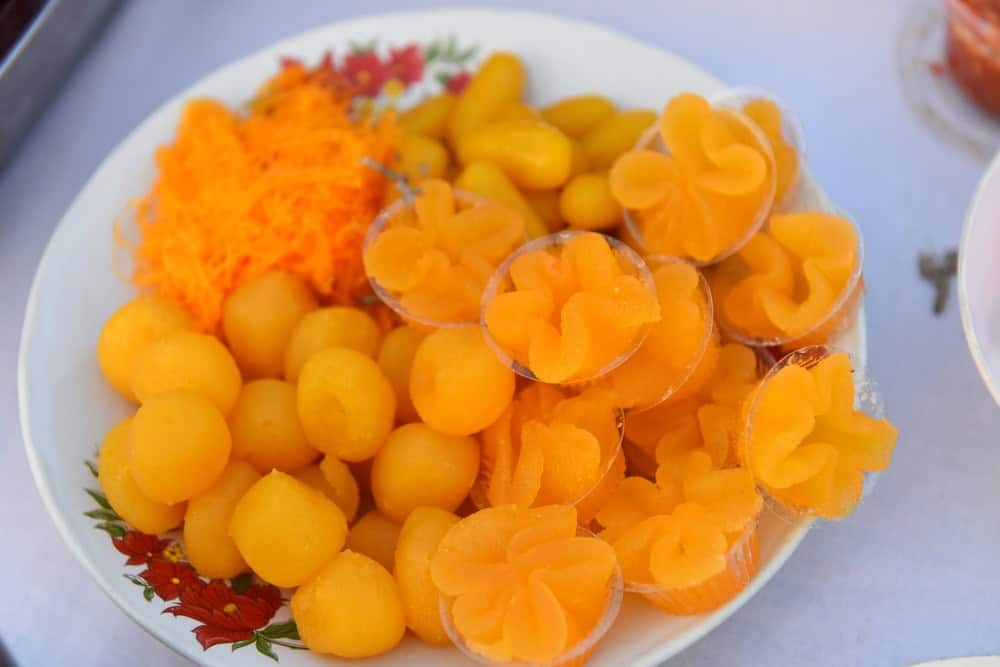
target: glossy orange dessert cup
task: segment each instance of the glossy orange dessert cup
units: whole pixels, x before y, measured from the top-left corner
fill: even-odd
[[[433,179],[421,183],[416,189],[386,206],[377,216],[366,232],[362,251],[366,274],[373,292],[408,323],[424,330],[470,325],[478,322],[481,297],[490,277],[504,257],[525,241],[524,223],[517,213],[501,205],[451,186],[444,181]]]
[[[897,428],[885,419],[881,398],[874,383],[865,377],[862,369],[854,369],[848,354],[823,346],[810,346],[792,352],[779,361],[745,400],[741,413],[741,429],[737,443],[737,456],[751,472],[759,487],[784,514],[792,516],[816,516],[828,519],[842,519],[849,515],[872,487],[878,473],[890,465],[898,434]]]
[[[653,325],[662,319],[651,272],[640,256],[618,239],[587,231],[566,231],[538,238],[520,247],[500,265],[487,286],[482,299],[481,322],[485,337],[501,361],[523,377],[548,384],[581,385],[604,376],[627,361],[639,348]]]
[[[641,595],[668,614],[682,616],[706,613],[722,606],[734,599],[744,590],[758,571],[760,562],[758,525],[756,519],[728,549],[725,556],[726,565],[724,570],[701,583],[692,586],[672,588],[646,583],[626,584],[626,590]]]
[[[740,248],[764,224],[774,205],[777,186],[776,162],[769,140],[760,127],[741,111],[712,106],[705,98],[685,92],[669,101],[658,123],[644,133],[631,151],[620,157],[609,174],[612,192],[623,208],[624,237],[637,244],[644,257],[679,257],[697,266],[711,265],[727,257]]]
[[[774,348],[786,353],[802,347],[830,343],[851,329],[856,323],[864,292],[863,268],[864,246],[860,231],[849,217],[821,212],[804,211],[773,216],[768,228],[759,232],[738,252],[706,272],[712,290],[719,324],[726,337],[753,347]],[[850,249],[820,248],[817,239],[829,240],[828,246],[846,244],[847,232],[854,234]],[[814,233],[800,233],[795,229],[811,224],[819,230]],[[842,233],[832,234],[833,225],[840,225]],[[823,227],[832,232],[829,237],[823,232]]]
[[[761,90],[746,88],[734,88],[723,91],[709,98],[713,106],[741,112],[753,122],[768,139],[774,155],[777,174],[776,190],[774,200],[774,209],[781,210],[789,203],[794,201],[806,159],[805,133],[797,116],[780,100],[771,94]]]
[[[470,493],[471,500],[480,508],[510,504],[524,508],[554,504],[575,506],[581,526],[588,525],[625,476],[625,458],[621,448],[624,431],[623,412],[612,403],[607,393],[595,388],[576,394],[558,387],[536,383],[524,384],[502,416],[480,434],[482,452],[479,475]]]

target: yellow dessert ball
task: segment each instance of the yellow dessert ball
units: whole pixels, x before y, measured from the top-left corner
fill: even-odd
[[[295,477],[323,493],[337,504],[343,512],[348,523],[352,522],[357,513],[360,502],[360,492],[359,487],[349,467],[343,462],[328,454],[320,463],[308,466],[295,473]]]
[[[261,379],[247,383],[243,388],[236,403],[228,417],[233,444],[233,457],[250,462],[262,475],[275,469],[290,473],[303,468],[319,458],[321,454],[308,443],[298,418],[296,387],[290,383],[274,379]]]
[[[172,390],[188,390],[206,396],[226,415],[236,402],[242,383],[240,372],[230,353],[222,343],[212,335],[180,330],[166,335],[146,346],[138,355],[132,368],[132,389],[139,401],[143,402],[160,393]]]
[[[390,650],[400,642],[405,632],[405,617],[398,589],[393,578],[384,567],[370,558],[348,550],[339,554],[293,594],[291,601],[291,611],[302,640],[311,651],[331,654],[345,658],[363,658],[381,654]]]
[[[253,466],[243,461],[231,461],[209,490],[189,500],[184,518],[183,536],[185,549],[189,560],[201,576],[209,578],[231,578],[247,570],[248,566],[229,534],[229,524],[233,511],[245,492],[262,477]]]
[[[138,297],[118,309],[106,322],[99,336],[97,347],[97,358],[101,371],[112,386],[120,393],[131,400],[136,400],[131,386],[133,365],[137,355],[145,346],[172,331],[191,328],[193,323],[187,311],[180,305],[166,298],[151,295]]]
[[[413,361],[410,382],[411,397],[418,414],[425,423],[440,431],[456,435],[470,435],[482,430],[498,419],[509,404],[513,396],[515,385],[514,373],[499,361],[484,339],[478,327],[462,327],[436,330],[420,343]]]
[[[243,374],[248,378],[281,377],[284,366],[284,354],[293,330],[304,315],[318,307],[315,298],[307,286],[296,276],[277,270],[271,270],[240,286],[229,295],[222,306],[222,327],[225,338]]]
[[[297,405],[299,417],[307,438],[313,447],[346,461],[359,461],[373,456],[393,427],[396,402],[393,388],[373,359],[355,350],[341,347],[333,347],[315,354],[305,365],[300,376],[297,391]]]
[[[376,504],[385,515],[398,521],[404,520],[409,513],[419,506],[431,506],[453,511],[460,506],[472,487],[478,475],[480,459],[479,443],[472,437],[443,434],[422,423],[414,423],[399,427],[390,434],[374,459],[372,470],[372,492]]]
[[[242,556],[260,578],[279,587],[294,587],[302,584],[311,578],[342,548],[347,532],[347,524],[343,513],[334,502],[308,485],[280,471],[271,471],[245,492],[233,511],[229,526],[229,532]]]
[[[135,415],[130,430],[130,471],[143,494],[156,501],[173,504],[189,499],[205,491],[212,486],[227,464],[231,450],[231,439],[224,417],[215,405],[202,395],[187,390],[161,392],[143,403]]]
[[[296,383],[303,366],[315,353],[331,347],[344,347],[356,350],[368,356],[373,356],[378,348],[381,333],[379,327],[373,318],[362,310],[356,308],[339,306],[319,309],[304,316],[294,329],[287,346],[284,357],[285,378]]]
[[[143,494],[130,473],[130,460],[131,446],[130,433],[132,418],[127,418],[116,424],[106,435],[98,456],[98,480],[113,510],[127,523],[139,531],[148,534],[157,534],[174,528],[180,524],[184,516],[185,509],[183,504],[170,505],[150,499]]]
[[[435,507],[421,507],[412,511],[401,527],[395,553],[394,576],[397,582],[408,626],[422,640],[433,645],[447,645],[451,643],[442,625],[438,610],[440,593],[430,576],[430,562],[443,536],[459,519],[455,514]]]
[[[392,570],[394,562],[394,555],[400,530],[400,524],[376,510],[371,510],[362,516],[351,528],[346,540],[346,548],[365,555],[377,561],[387,569]]]
[[[426,333],[410,326],[400,326],[390,331],[383,340],[377,359],[377,363],[394,388],[397,398],[397,420],[403,424],[420,420],[410,397],[410,374],[416,350]]]

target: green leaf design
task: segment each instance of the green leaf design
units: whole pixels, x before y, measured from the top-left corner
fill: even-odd
[[[83,461],[85,465],[89,470],[95,479],[98,477],[98,471],[94,463],[88,460]]]
[[[253,583],[253,577],[249,572],[238,575],[230,580],[230,586],[235,592],[241,594],[247,591]]]
[[[259,652],[277,662],[280,661],[272,649],[271,642],[258,633],[256,636],[256,647]]]
[[[141,587],[148,587],[144,580],[137,576],[128,574],[122,575],[128,580],[134,584]]]
[[[108,500],[101,492],[90,489],[85,489],[86,493],[101,507],[108,510],[113,510]]]
[[[231,645],[231,650],[235,651],[239,649],[255,643],[257,640],[256,635],[248,639],[235,642]]]
[[[435,61],[441,55],[441,50],[439,42],[436,40],[427,47],[424,53],[424,58],[425,64],[429,64]]]
[[[455,57],[457,46],[457,39],[455,35],[451,34],[448,38],[446,47],[445,52],[446,59],[450,60]]]
[[[457,64],[465,64],[476,54],[478,50],[478,46],[473,45],[465,50],[458,53],[455,58],[454,63]]]
[[[268,639],[284,639],[301,640],[294,620],[285,623],[273,624],[266,627],[258,632],[258,634]]]
[[[113,510],[101,509],[96,509],[84,513],[84,515],[90,518],[106,521],[120,521],[121,519]]]
[[[103,522],[95,525],[95,528],[105,531],[114,538],[121,538],[126,535],[127,531],[123,526],[117,523],[107,522]]]
[[[436,80],[443,86],[447,86],[448,82],[452,75],[451,73],[439,72],[436,76]]]
[[[153,600],[155,593],[154,589],[150,586],[146,586],[143,592],[143,596],[148,603]]]

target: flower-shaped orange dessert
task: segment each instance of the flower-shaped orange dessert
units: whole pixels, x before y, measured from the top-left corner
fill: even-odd
[[[641,409],[651,407],[677,394],[691,395],[700,390],[713,374],[718,358],[718,339],[713,320],[711,294],[703,277],[694,267],[678,260],[668,260],[652,272],[660,307],[663,318],[650,329],[642,344],[632,357],[602,379],[601,384],[610,390],[618,406],[629,409]]]
[[[544,382],[560,384],[589,380],[602,374],[619,364],[635,351],[650,325],[660,320],[660,310],[651,276],[640,258],[620,242],[593,232],[565,232],[540,238],[524,246],[501,266],[484,298],[483,322],[489,337],[518,373]]]
[[[742,112],[756,124],[766,135],[774,156],[776,171],[776,187],[774,201],[779,204],[788,193],[792,192],[799,176],[800,160],[797,146],[793,143],[796,138],[786,136],[782,111],[775,102],[764,97],[748,100],[742,107]]]
[[[431,562],[431,577],[446,601],[445,627],[460,648],[495,662],[519,661],[536,664],[581,664],[609,624],[601,621],[617,613],[621,588],[614,551],[607,543],[595,537],[578,535],[576,511],[572,507],[559,505],[528,509],[505,506],[481,510],[455,524],[443,537]]]
[[[597,520],[605,529],[600,536],[613,544],[626,581],[630,588],[639,592],[671,614],[697,614],[722,606],[746,586],[756,569],[756,521],[763,504],[749,471],[739,467],[718,469],[706,451],[687,451],[660,465],[655,484],[643,478],[628,477],[598,515]]]
[[[898,432],[885,418],[875,418],[857,409],[853,371],[847,353],[827,354],[825,348],[811,347],[793,353],[780,362],[746,401],[744,411],[744,429],[738,447],[739,455],[768,494],[790,509],[831,519],[840,519],[850,514],[862,496],[866,473],[884,470],[890,463]]]
[[[738,343],[727,343],[719,350],[717,367],[707,386],[693,396],[667,402],[652,409],[628,414],[624,435],[630,444],[630,461],[638,471],[651,476],[655,470],[656,462],[660,463],[677,453],[702,448],[709,454],[714,464],[720,468],[735,461],[734,448],[738,433],[740,409],[744,399],[756,385],[760,378],[757,357],[753,349]]]
[[[512,210],[495,203],[479,201],[469,195],[455,191],[445,181],[432,179],[420,183],[418,192],[413,201],[399,200],[384,211],[369,230],[363,255],[365,269],[374,289],[383,300],[405,317],[428,324],[470,323],[478,321],[481,297],[491,275],[504,258],[525,240],[524,221]]]
[[[534,383],[521,390],[501,417],[481,434],[482,448],[481,472],[472,496],[482,505],[499,506],[511,504],[524,508],[552,504],[576,505],[582,524],[587,524],[624,476],[624,458],[620,450],[619,412],[608,393],[597,389],[590,389],[577,396],[567,396],[553,386]]]
[[[674,98],[666,105],[659,122],[660,138],[667,152],[661,152],[652,146],[633,150],[623,155],[612,168],[609,176],[612,193],[629,214],[626,219],[633,227],[633,236],[641,241],[646,254],[680,257],[703,263],[710,263],[741,245],[763,221],[773,202],[776,183],[774,158],[766,138],[743,114],[725,109],[714,109],[703,97],[686,92]]]
[[[708,274],[721,324],[731,332],[748,342],[764,345],[795,343],[797,347],[824,341],[849,325],[857,310],[861,292],[861,260],[858,234],[853,224],[845,218],[817,211],[772,216],[767,230],[758,233],[737,253],[712,269]]]

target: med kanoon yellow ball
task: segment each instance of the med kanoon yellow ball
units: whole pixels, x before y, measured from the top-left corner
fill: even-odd
[[[368,314],[358,308],[335,306],[313,311],[302,318],[291,334],[284,356],[284,370],[286,379],[296,383],[302,368],[309,359],[318,352],[331,347],[344,347],[356,350],[373,358],[378,348],[381,332],[375,320]]]
[[[322,454],[308,443],[298,417],[296,387],[289,382],[273,379],[261,379],[250,382],[243,386],[238,399],[228,418],[232,437],[234,458],[248,461],[262,474],[267,474],[273,469],[289,472],[294,472],[307,466],[319,458]]]
[[[270,270],[235,289],[224,301],[222,309],[222,327],[225,338],[243,374],[248,378],[281,377],[284,366],[284,354],[293,330],[304,315],[317,307],[316,299],[308,287],[297,277],[279,270]]]
[[[132,401],[136,400],[132,387],[132,368],[137,355],[150,343],[173,331],[193,328],[193,320],[182,306],[164,297],[149,295],[135,298],[118,309],[107,321],[101,331],[97,345],[97,358],[101,371],[112,386],[121,394]]]
[[[156,534],[170,530],[179,525],[184,518],[185,508],[183,504],[170,505],[150,499],[142,493],[131,474],[130,469],[131,442],[130,437],[132,418],[130,417],[119,422],[109,430],[102,444],[98,457],[98,481],[113,510],[127,523],[139,531],[148,534]]]
[[[131,446],[129,470],[142,493],[153,500],[172,505],[189,499],[202,493],[212,486],[227,464],[231,450],[231,440],[224,417],[215,405],[204,396],[185,390],[162,392],[147,400],[137,411],[131,426],[129,438]]]
[[[299,417],[307,438],[313,447],[347,461],[360,461],[371,457],[376,453],[393,427],[395,417],[396,399],[392,386],[373,359],[353,349],[336,347],[326,349],[314,355],[303,367],[297,389],[297,405]]]
[[[228,414],[237,400],[242,384],[240,372],[228,349],[215,336],[189,331],[182,330],[170,333],[147,345],[137,357],[132,370],[132,389],[139,401],[144,403],[157,394],[173,390],[186,390],[200,394],[211,400],[223,414]]]
[[[406,628],[403,608],[396,582],[385,568],[367,556],[347,550],[337,555],[316,575],[298,589],[292,596],[291,605],[292,614],[303,642],[314,652],[331,654],[345,658],[362,658],[378,655],[389,651],[401,641]]]
[[[201,576],[214,579],[233,577],[248,570],[248,566],[229,534],[229,524],[233,511],[245,492],[262,477],[248,462],[235,460],[230,462],[216,481],[208,490],[188,501],[183,528],[184,546],[189,560]]]
[[[403,521],[411,511],[420,506],[432,506],[454,512],[466,498],[478,475],[480,460],[480,450],[478,442],[473,437],[449,435],[435,430],[423,423],[414,423],[399,427],[391,433],[374,459],[372,471],[372,490],[375,502],[381,511],[397,521]]]
[[[484,339],[478,327],[462,327],[437,330],[426,337],[417,349],[411,370],[410,385],[411,398],[420,417],[428,425],[442,432],[454,435],[470,435],[484,429],[498,419],[512,399],[515,386],[514,373],[499,361]]]
[[[436,507],[420,507],[412,511],[403,523],[396,546],[394,562],[394,574],[400,593],[408,626],[424,642],[434,645],[447,645],[451,643],[443,627],[438,610],[440,594],[430,576],[430,562],[442,538],[459,519],[455,514]]]
[[[237,504],[230,521],[229,532],[243,558],[260,578],[279,587],[299,586],[314,576],[343,546],[347,532],[347,523],[340,508],[322,493],[289,475],[278,471],[272,471],[257,482],[245,493]]]

